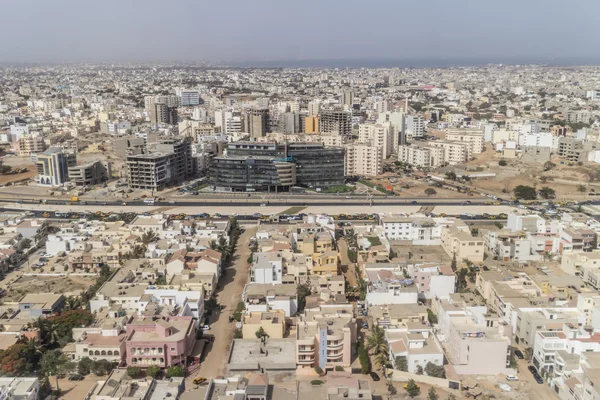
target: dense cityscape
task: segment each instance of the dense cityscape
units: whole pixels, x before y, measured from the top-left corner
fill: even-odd
[[[500,7],[483,2],[306,1],[302,3],[159,1],[7,2],[2,9],[0,69],[0,400],[464,400],[600,400],[600,65],[595,58],[598,5],[592,2],[505,2]]]

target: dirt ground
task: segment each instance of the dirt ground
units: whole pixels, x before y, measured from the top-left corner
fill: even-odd
[[[48,292],[68,294],[78,293],[92,286],[95,281],[94,277],[71,276],[67,277],[63,276],[37,276],[22,276],[17,279],[5,279],[6,285],[4,285],[7,291],[6,296],[1,300],[6,301],[17,301],[25,295],[32,293],[41,293]]]
[[[556,157],[551,160],[555,165],[550,171],[544,171],[543,162],[526,162],[516,159],[504,159],[499,152],[497,154],[489,145],[485,152],[477,156],[475,160],[469,162],[464,166],[470,169],[476,167],[483,168],[482,173],[496,173],[497,177],[489,178],[481,178],[473,179],[470,185],[474,189],[497,195],[507,197],[517,185],[533,186],[537,188],[548,186],[556,191],[556,199],[575,200],[583,200],[589,198],[588,193],[592,191],[600,192],[600,185],[594,182],[590,183],[588,177],[589,172],[599,167],[595,164],[585,162],[581,166],[576,163],[570,163],[561,158]],[[577,191],[578,185],[583,185],[587,188],[584,193]],[[503,167],[499,166],[498,162],[503,159],[508,163]]]

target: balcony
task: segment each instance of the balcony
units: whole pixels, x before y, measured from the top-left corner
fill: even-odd
[[[343,342],[341,341],[335,341],[337,342],[332,341],[327,343],[327,349],[330,350],[335,350],[343,348]]]
[[[313,364],[315,360],[315,358],[313,357],[304,357],[302,358],[298,358],[297,361],[298,364],[306,365]]]
[[[298,348],[298,352],[302,354],[314,354],[315,349],[313,347],[303,346],[305,347],[300,347]]]

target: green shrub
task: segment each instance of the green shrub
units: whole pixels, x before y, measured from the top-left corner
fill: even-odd
[[[316,386],[320,386],[324,384],[325,383],[321,380],[312,380],[311,383],[311,385]]]
[[[134,366],[130,366],[128,367],[127,368],[127,372],[128,376],[132,378],[136,378],[140,376],[141,373],[141,369],[138,367]]]
[[[338,366],[335,367],[335,371],[341,372],[345,371],[343,367],[338,365]]]
[[[324,375],[324,371],[319,366],[315,366],[317,367],[314,367],[315,372],[320,376],[323,376]]]

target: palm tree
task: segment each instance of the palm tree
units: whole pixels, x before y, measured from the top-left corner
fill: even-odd
[[[211,240],[209,243],[209,248],[213,250],[216,250],[217,248],[217,244],[215,240]]]
[[[374,325],[369,336],[367,336],[366,341],[367,341],[366,346],[367,350],[371,351],[372,355],[376,356],[383,353],[387,358],[387,354],[389,351],[388,345],[385,337],[385,333],[384,329],[376,325]]]
[[[78,309],[81,307],[82,303],[80,298],[75,296],[68,296],[65,303],[65,308],[68,310],[73,310]]]
[[[156,240],[157,236],[155,232],[151,230],[149,230],[144,233],[141,238],[143,244],[146,245],[149,243],[153,242]]]

